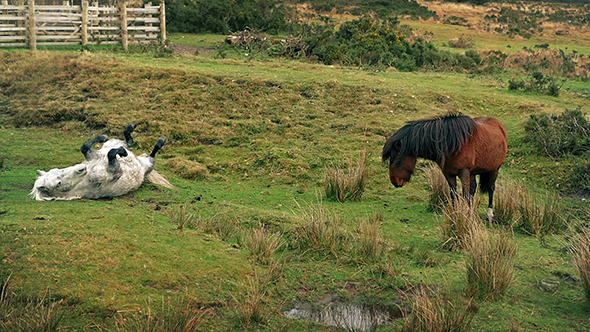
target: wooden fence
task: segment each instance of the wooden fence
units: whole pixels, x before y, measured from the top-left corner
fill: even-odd
[[[81,5],[71,5],[66,2],[64,5],[35,5],[35,0],[28,0],[25,6],[25,0],[19,0],[18,5],[9,5],[7,0],[0,0],[0,47],[9,47],[28,46],[35,51],[38,45],[81,45],[116,44],[120,43],[126,52],[129,43],[164,43],[166,39],[165,14],[165,1],[161,0],[159,6],[146,5],[142,8],[127,8],[126,3],[122,1],[118,6],[99,6],[97,2],[90,5],[88,0],[81,0]]]

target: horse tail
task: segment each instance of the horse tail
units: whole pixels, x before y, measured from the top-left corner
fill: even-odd
[[[480,181],[479,183],[480,187],[480,191],[483,193],[487,193],[491,192],[492,186],[493,186],[491,174],[490,172],[485,172],[480,175]]]
[[[154,184],[162,186],[166,188],[173,189],[174,187],[169,181],[156,171],[152,170],[147,176],[147,180]]]

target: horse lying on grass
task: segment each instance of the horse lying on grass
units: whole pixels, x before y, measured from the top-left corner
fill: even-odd
[[[124,195],[139,188],[146,177],[151,182],[168,188],[172,188],[171,184],[163,177],[154,170],[156,154],[166,142],[166,137],[162,136],[157,142],[151,154],[146,154],[136,157],[129,149],[134,143],[131,134],[134,130],[136,125],[132,122],[124,131],[125,141],[114,139],[109,139],[104,135],[98,135],[82,145],[81,150],[86,160],[79,164],[61,169],[52,169],[46,172],[39,170],[39,175],[30,194],[37,200],[70,200],[83,198],[95,199],[113,197]],[[98,150],[91,148],[98,143],[104,143],[102,147]]]
[[[410,121],[387,140],[383,148],[382,161],[389,161],[389,168],[390,180],[396,188],[401,187],[410,180],[416,164],[417,158],[422,158],[435,161],[441,169],[451,189],[451,197],[454,201],[457,196],[457,175],[461,180],[463,197],[470,201],[474,195],[477,187],[476,175],[480,175],[480,187],[481,191],[489,194],[488,217],[490,221],[493,216],[493,197],[495,185],[499,170],[504,162],[507,151],[507,134],[504,125],[493,117],[481,117],[473,119],[467,116],[459,114],[449,114],[444,116],[423,120]]]

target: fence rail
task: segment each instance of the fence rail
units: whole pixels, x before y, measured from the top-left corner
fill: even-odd
[[[159,6],[147,4],[142,8],[127,8],[125,2],[121,2],[118,6],[99,6],[98,3],[89,4],[89,0],[81,0],[81,5],[35,5],[35,0],[18,0],[19,5],[8,5],[7,0],[3,0],[0,4],[0,47],[28,46],[35,51],[37,45],[76,45],[121,44],[126,52],[129,44],[136,44],[160,42],[164,43],[166,39],[165,16],[165,1],[161,0]]]

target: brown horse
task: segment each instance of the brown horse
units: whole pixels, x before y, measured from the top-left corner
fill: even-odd
[[[416,164],[417,158],[422,158],[435,161],[441,169],[451,189],[451,196],[454,201],[457,195],[457,175],[461,180],[463,197],[470,200],[475,193],[477,185],[475,176],[480,174],[480,191],[489,194],[488,218],[493,218],[493,196],[498,172],[505,159],[507,151],[507,137],[506,130],[503,124],[494,118],[488,117],[481,117],[473,119],[467,116],[455,113],[430,119],[410,121],[387,140],[383,148],[382,159],[385,163],[389,159],[389,172],[391,183],[397,188],[401,187],[410,180]]]

